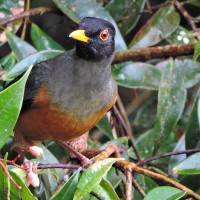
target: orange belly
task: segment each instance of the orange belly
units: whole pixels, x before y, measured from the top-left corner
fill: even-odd
[[[105,114],[114,104],[117,98],[115,98],[93,116],[90,116],[86,119],[83,122],[76,118],[76,113],[72,113],[60,112],[58,106],[52,104],[47,94],[46,87],[42,86],[38,94],[35,98],[33,107],[21,114],[18,120],[17,124],[15,128],[15,139],[19,145],[19,143],[25,143],[25,146],[31,145],[31,141],[53,140],[57,140],[68,141],[72,139],[76,138],[85,133],[95,126],[98,122]],[[116,93],[117,96],[117,90]]]

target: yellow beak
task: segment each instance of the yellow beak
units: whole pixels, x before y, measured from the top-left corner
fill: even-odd
[[[74,31],[68,36],[76,40],[78,40],[83,42],[87,42],[91,39],[85,35],[85,30],[76,30]]]

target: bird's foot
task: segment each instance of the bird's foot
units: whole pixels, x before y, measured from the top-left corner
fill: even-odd
[[[81,166],[85,168],[86,167],[90,166],[92,163],[92,161],[82,154],[77,151],[68,144],[65,142],[59,141],[55,141],[66,149],[70,151],[76,158],[78,158],[81,163]]]

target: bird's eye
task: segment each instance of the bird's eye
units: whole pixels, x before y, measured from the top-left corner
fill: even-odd
[[[100,36],[99,36],[102,41],[106,41],[109,37],[109,35],[110,35],[108,30],[104,29],[106,30],[101,31]]]

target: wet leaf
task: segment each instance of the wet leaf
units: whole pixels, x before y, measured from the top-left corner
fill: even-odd
[[[158,69],[151,65],[147,63],[141,63],[137,62],[135,63],[129,64],[119,69],[113,69],[113,75],[118,85],[129,88],[141,88],[154,90],[158,90],[158,89],[160,82],[161,77],[161,73]]]
[[[200,142],[199,144],[200,138],[200,132],[198,118],[199,115],[198,104],[200,96],[200,90],[199,90],[196,96],[194,104],[192,108],[192,111],[190,115],[189,122],[188,122],[186,131],[185,135],[186,145],[186,149],[199,148],[200,148]]]
[[[80,170],[81,169],[77,170],[63,186],[61,189],[59,189],[51,199],[52,200],[72,200],[78,183],[78,179],[80,174]]]
[[[138,48],[150,46],[154,45],[161,41],[163,39],[168,37],[176,30],[178,26],[180,21],[180,17],[178,13],[175,10],[173,6],[168,6],[166,7],[160,8],[151,18],[137,33],[129,45],[129,48],[133,49],[134,48]]]
[[[78,0],[53,0],[54,3],[60,8],[63,13],[76,22],[79,23],[82,18],[87,17],[97,17],[102,18],[109,21],[114,25],[116,30],[115,45],[116,50],[123,50],[127,49],[125,42],[115,22],[108,12],[101,6],[99,4],[92,0],[86,0],[82,1]]]
[[[200,152],[199,152],[197,153],[196,153],[190,156],[184,160],[175,167],[173,169],[173,173],[189,175],[198,174],[200,174]]]
[[[168,170],[170,174],[172,170],[175,166],[186,158],[186,154],[182,154],[178,155],[173,155],[170,157],[170,161],[168,166]],[[179,140],[176,145],[174,149],[173,148],[173,152],[181,151],[185,150],[185,135],[183,135]]]
[[[104,199],[109,200],[120,200],[111,184],[110,183],[110,182],[104,179],[102,179],[101,183],[94,188],[93,192],[94,192],[100,196]]]
[[[184,84],[181,74],[179,70],[176,66],[172,59],[171,61],[170,59],[170,64],[168,64],[165,68],[161,79],[161,83],[159,89],[158,99],[157,114],[157,122],[154,129],[156,134],[156,135],[154,139],[155,143],[155,146],[154,153],[156,152],[164,140],[165,141],[168,137],[169,135],[173,130],[178,121],[182,114],[185,105],[186,99],[186,91],[183,86]]]
[[[110,158],[109,158],[102,161],[96,162],[84,171],[84,172],[81,176],[78,183],[76,192],[75,193],[73,200],[80,200],[85,196],[89,194],[101,181],[103,177],[107,174],[108,170],[112,167],[112,164],[118,160],[120,159]]]
[[[14,52],[12,52],[10,53],[4,57],[2,59],[1,57],[0,64],[4,69],[8,70],[12,68],[16,63],[17,61],[16,62],[16,57]]]
[[[16,64],[12,69],[8,71],[2,76],[3,80],[11,80],[13,79],[25,71],[32,65],[34,65],[46,60],[50,59],[63,53],[64,53],[63,51],[55,50],[44,50],[31,55],[25,58]]]
[[[194,53],[193,60],[196,61],[200,54],[200,42],[199,40],[195,46]]]
[[[31,45],[17,36],[11,32],[6,32],[6,37],[7,35],[9,45],[15,54],[18,61],[20,61],[24,58],[28,56],[37,52],[37,50]]]
[[[51,50],[49,49],[56,50],[60,50],[65,51],[65,49],[59,44],[55,41],[43,31],[39,28],[36,24],[32,23],[31,30],[31,38],[35,47],[40,51],[45,50]]]
[[[26,199],[31,200],[37,200],[37,199],[31,192],[18,174],[13,171],[9,171],[11,175],[18,185],[19,185],[23,188],[19,191],[17,190],[12,182],[10,182],[11,188],[10,199],[17,199],[28,200]]]
[[[147,193],[154,188],[158,187],[158,185],[154,180],[149,177],[139,174],[138,174],[136,178],[136,179],[138,183],[141,187],[142,188],[143,188],[146,193]],[[143,200],[143,196],[142,198],[141,196],[135,188],[133,193],[134,195],[134,199],[141,200]]]
[[[118,0],[112,0],[111,2],[110,0],[106,6],[106,10],[108,10],[111,15],[115,20],[115,21],[122,20],[122,21],[118,23],[118,25],[120,29],[122,34],[125,35],[131,31],[137,24],[140,18],[140,15],[136,15],[139,13],[144,9],[145,3],[147,1],[143,0],[139,0],[135,1],[129,0],[124,1]]]
[[[162,200],[177,200],[183,197],[183,196],[187,193],[183,191],[173,187],[165,186],[161,186],[163,187],[159,187],[155,188],[148,193],[145,197],[144,200],[160,200],[162,196]]]
[[[178,26],[178,27],[174,33],[173,33],[168,37],[165,39],[171,44],[186,44],[193,43],[197,42],[195,38],[192,33],[185,28],[181,26]]]
[[[97,126],[97,128],[101,130],[108,138],[112,140],[113,139],[114,139],[112,132],[112,130],[109,122],[108,119],[107,115],[105,115],[96,126]]]
[[[25,84],[32,67],[29,68],[29,69],[20,80],[15,83],[6,89],[1,92],[0,93],[0,149],[2,148],[4,144],[11,135],[19,115],[23,100],[24,90]]]

